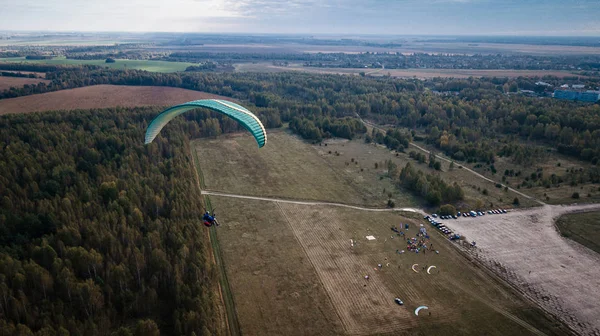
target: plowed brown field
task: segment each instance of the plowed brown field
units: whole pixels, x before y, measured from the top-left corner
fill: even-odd
[[[6,90],[12,87],[22,87],[27,84],[36,84],[42,82],[47,83],[51,81],[37,78],[24,78],[18,77],[0,76],[0,91]]]
[[[8,99],[0,100],[0,114],[35,112],[54,110],[66,110],[100,108],[121,106],[125,107],[158,105],[162,106],[178,104],[193,100],[216,98],[226,98],[203,92],[170,87],[146,86],[96,85],[92,86]]]

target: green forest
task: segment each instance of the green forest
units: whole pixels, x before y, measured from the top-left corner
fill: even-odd
[[[151,145],[143,146],[143,136],[147,123],[161,110],[157,108],[113,109],[4,116],[0,118],[0,315],[0,335],[150,335],[171,334],[196,336],[213,334],[215,326],[214,287],[217,272],[211,267],[205,228],[198,225],[202,210],[191,162],[186,120],[177,118]],[[202,119],[207,113],[191,114],[190,118]]]

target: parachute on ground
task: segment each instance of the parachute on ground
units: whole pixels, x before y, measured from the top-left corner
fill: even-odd
[[[214,99],[206,99],[188,102],[180,105],[173,106],[164,111],[155,118],[148,127],[145,136],[145,145],[152,142],[164,126],[174,118],[179,115],[190,110],[200,108],[206,108],[224,114],[238,122],[252,134],[257,142],[259,148],[263,147],[267,141],[267,136],[265,128],[259,119],[251,112],[245,108],[239,105],[229,101]]]
[[[428,309],[428,307],[426,306],[421,306],[417,308],[416,307],[415,314],[416,315],[418,316],[419,311],[423,309]]]
[[[432,268],[438,268],[435,266],[429,266],[427,270],[427,273],[430,274],[431,274],[430,271]]]
[[[418,264],[413,264],[412,267],[411,267],[414,272],[418,273],[418,272],[415,268],[415,266],[418,266]]]

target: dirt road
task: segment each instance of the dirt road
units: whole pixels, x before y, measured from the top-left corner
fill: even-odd
[[[329,202],[311,201],[292,200],[286,199],[241,195],[225,193],[214,191],[210,191],[202,190],[202,195],[210,195],[236,198],[256,200],[269,201],[283,203],[295,204],[302,205],[325,205],[350,208],[358,210],[379,212],[394,211],[416,212],[425,215],[425,213],[423,210],[412,208],[369,208],[350,205],[346,204]]]
[[[469,239],[477,242],[477,248],[469,251],[477,258],[543,308],[559,318],[577,332],[583,335],[591,335],[600,336],[600,308],[598,304],[600,300],[600,255],[572,241],[560,236],[553,224],[560,215],[573,212],[600,210],[600,204],[553,206],[549,205],[520,211],[516,210],[503,215],[489,215],[474,218],[468,217],[445,221],[446,226]]]

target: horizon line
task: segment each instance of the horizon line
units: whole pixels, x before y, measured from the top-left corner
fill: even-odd
[[[110,30],[17,30],[6,30],[0,29],[0,33],[56,33],[67,34],[80,33],[97,34],[106,33],[144,34],[192,34],[215,35],[229,35],[252,36],[258,35],[273,36],[375,36],[398,37],[532,37],[555,38],[600,38],[600,35],[545,35],[510,33],[503,32],[499,33],[475,34],[398,34],[376,33],[275,33],[253,32],[204,32],[200,31],[196,32],[184,31],[132,31]]]

